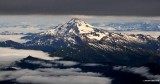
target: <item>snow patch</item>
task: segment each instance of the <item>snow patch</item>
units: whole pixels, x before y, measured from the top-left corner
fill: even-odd
[[[90,39],[94,39],[99,40],[108,34],[101,33],[97,32],[99,33],[95,33],[98,35],[89,34],[87,37]]]

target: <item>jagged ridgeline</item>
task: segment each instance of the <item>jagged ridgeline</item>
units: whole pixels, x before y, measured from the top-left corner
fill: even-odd
[[[51,56],[58,56],[62,57],[66,60],[72,60],[80,62],[99,63],[104,63],[102,64],[110,63],[114,64],[131,65],[141,65],[143,64],[152,62],[160,64],[160,42],[159,38],[155,38],[149,35],[145,35],[139,34],[135,35],[133,34],[127,35],[129,34],[124,34],[111,32],[95,27],[89,24],[88,23],[77,18],[74,18],[64,24],[61,24],[50,30],[29,36],[23,37],[23,39],[27,39],[31,40],[23,44],[18,43],[11,41],[2,42],[1,41],[0,46],[6,46],[18,48],[33,49],[37,49],[45,51],[51,53]]]

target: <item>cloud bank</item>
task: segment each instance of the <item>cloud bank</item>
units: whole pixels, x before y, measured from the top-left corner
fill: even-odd
[[[103,77],[99,77],[100,75],[100,74],[89,72],[85,73],[83,72],[79,72],[82,70],[78,68],[61,69],[59,69],[51,68],[48,68],[44,69],[30,70],[26,69],[14,71],[1,71],[0,74],[0,81],[5,80],[17,79],[16,80],[16,82],[23,83],[40,84],[111,84],[111,80],[113,79]]]
[[[46,60],[54,60],[54,57],[49,57],[49,54],[47,53],[41,52],[43,51],[31,50],[26,50],[18,49],[4,48],[0,48],[0,55],[1,59],[0,60],[0,64],[1,66],[5,66],[9,65],[13,62],[17,61],[23,58],[25,58],[30,55],[34,57]],[[55,59],[58,59],[56,56]]]
[[[28,41],[20,38],[26,36],[24,35],[0,35],[0,41],[4,41],[11,40],[16,42],[23,43],[27,42]]]
[[[133,73],[137,74],[141,74],[140,75],[148,78],[149,79],[160,80],[160,75],[154,75],[149,72],[149,68],[145,67],[141,66],[143,67],[130,67],[122,66],[118,66],[113,68],[115,70],[119,70]]]

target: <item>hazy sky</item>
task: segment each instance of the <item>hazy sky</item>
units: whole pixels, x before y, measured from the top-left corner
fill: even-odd
[[[51,24],[55,25],[67,22],[68,21],[72,18],[78,18],[85,21],[89,23],[104,23],[117,22],[121,22],[121,23],[125,22],[144,21],[142,22],[156,21],[160,21],[160,16],[148,17],[144,17],[128,16],[99,16],[93,15],[95,16],[91,15],[0,15],[0,24],[7,23],[9,23],[14,24],[14,25],[19,23],[24,24],[37,24],[37,23],[42,25]]]
[[[71,14],[94,15],[121,15],[144,16],[159,16],[160,14],[160,10],[159,12],[160,6],[160,0],[0,0],[0,14]]]

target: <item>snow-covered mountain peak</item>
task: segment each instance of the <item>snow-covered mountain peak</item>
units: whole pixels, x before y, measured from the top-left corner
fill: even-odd
[[[93,30],[94,27],[93,26],[89,24],[84,21],[77,18],[72,18],[71,20],[64,24],[65,25],[60,26],[62,28],[62,27],[67,29],[69,33],[79,33],[77,34],[87,33],[94,32],[94,28]],[[57,27],[58,29],[59,27],[59,26]]]
[[[61,24],[55,27],[55,28],[39,34],[42,35],[49,35],[59,38],[63,38],[61,37],[65,38],[66,36],[66,38],[70,37],[77,36],[82,39],[85,39],[82,37],[85,37],[89,39],[94,39],[99,40],[108,34],[108,32],[106,32],[106,31],[95,27],[89,24],[84,21],[77,18],[72,18],[72,19],[65,23],[66,24]]]
[[[61,24],[57,26],[53,29],[50,30],[46,32],[41,33],[43,34],[58,35],[73,34],[80,35],[78,34],[90,33],[97,32],[98,29],[95,29],[94,26],[93,26],[89,24],[84,21],[81,20],[77,18],[72,18],[72,19],[64,24]]]

